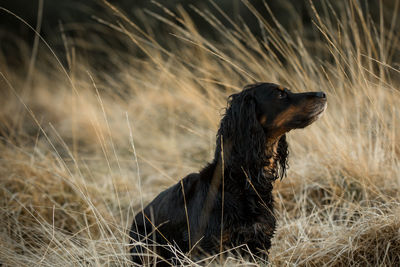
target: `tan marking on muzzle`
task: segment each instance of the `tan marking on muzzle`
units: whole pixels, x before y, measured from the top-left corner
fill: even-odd
[[[284,125],[286,122],[291,120],[295,114],[296,114],[301,111],[301,107],[292,105],[289,108],[279,114],[275,119],[272,124],[273,129],[272,130],[271,134],[271,138],[275,138],[279,137],[284,134],[291,129],[287,129]]]
[[[274,127],[278,127],[276,128],[282,127],[285,122],[289,120],[299,111],[299,107],[292,105],[290,107],[278,115],[273,122]]]
[[[280,85],[278,87],[279,90],[284,91],[284,87]]]

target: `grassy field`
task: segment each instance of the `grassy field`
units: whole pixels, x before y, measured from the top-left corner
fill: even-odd
[[[353,1],[346,1],[342,9],[333,11],[327,3],[324,10],[312,10],[314,20],[311,35],[303,31],[289,35],[279,24],[279,17],[271,26],[248,4],[254,15],[259,18],[264,35],[256,38],[244,25],[233,24],[231,29],[227,29],[207,12],[199,11],[221,37],[221,42],[214,42],[201,34],[184,10],[157,18],[170,25],[171,31],[165,37],[175,41],[160,46],[150,28],[140,29],[115,9],[116,21],[98,23],[125,35],[121,40],[135,47],[134,51],[115,51],[100,37],[92,42],[64,37],[66,64],[62,65],[40,38],[39,53],[32,55],[32,47],[21,45],[20,51],[26,60],[19,73],[2,64],[0,70],[0,266],[25,266],[130,265],[127,230],[135,213],[162,190],[175,183],[187,174],[198,170],[212,159],[216,132],[228,96],[249,83],[263,81],[279,83],[295,91],[326,91],[328,99],[328,107],[324,116],[310,127],[289,133],[290,156],[288,176],[275,184],[278,227],[270,253],[270,263],[275,266],[400,266],[400,75],[398,58],[400,54],[398,4],[391,14],[375,22]],[[108,61],[106,70],[99,70],[80,51],[81,47],[100,51]],[[227,252],[224,263],[216,256],[209,259],[207,265],[256,264],[250,259],[235,258]],[[187,265],[206,264],[188,261]],[[0,60],[11,55],[0,55]]]

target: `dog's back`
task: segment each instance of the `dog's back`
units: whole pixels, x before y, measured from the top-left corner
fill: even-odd
[[[175,253],[171,250],[176,247],[185,252],[189,250],[190,245],[189,239],[190,235],[189,230],[192,225],[191,233],[196,229],[196,219],[200,214],[196,213],[202,205],[204,199],[205,185],[200,178],[200,174],[190,174],[181,181],[162,192],[150,203],[145,207],[144,211],[137,214],[131,227],[130,236],[134,244],[137,241],[147,244],[145,246],[137,244],[130,249],[135,263],[143,263],[145,258],[142,254],[148,255],[152,257],[156,254],[165,259],[170,259],[176,257]],[[152,248],[154,251],[147,251]]]

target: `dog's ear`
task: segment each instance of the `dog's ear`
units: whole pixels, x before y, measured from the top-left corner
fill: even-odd
[[[223,136],[224,140],[230,142],[230,157],[227,157],[227,162],[231,167],[242,168],[247,172],[251,170],[258,170],[262,168],[265,160],[265,144],[266,140],[264,131],[256,116],[256,102],[252,94],[243,92],[230,96],[228,107],[225,115],[221,122],[221,126],[217,136]],[[251,177],[260,175],[259,173],[246,173]]]
[[[277,151],[278,171],[278,176],[281,180],[286,174],[286,171],[288,167],[288,154],[289,156],[288,144],[286,140],[286,136],[285,134],[281,136],[278,143]]]

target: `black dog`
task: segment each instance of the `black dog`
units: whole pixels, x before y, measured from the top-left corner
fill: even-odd
[[[217,136],[214,160],[198,173],[189,174],[178,183],[159,194],[144,210],[136,215],[130,233],[132,247],[130,251],[134,262],[140,264],[150,263],[155,251],[159,257],[156,261],[158,265],[179,263],[176,251],[180,251],[198,259],[207,255],[212,255],[229,248],[240,247],[241,252],[251,252],[254,257],[266,260],[276,223],[272,192],[274,180],[284,177],[287,165],[288,149],[285,133],[293,129],[306,127],[318,119],[326,107],[326,97],[323,92],[293,93],[283,87],[269,83],[260,83],[247,86],[242,92],[230,96],[226,113],[221,121]],[[175,254],[171,249],[176,248]]]

